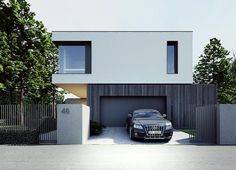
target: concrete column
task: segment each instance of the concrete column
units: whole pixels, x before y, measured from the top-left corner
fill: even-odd
[[[57,107],[57,143],[60,144],[82,144],[86,142],[89,136],[89,128],[90,114],[89,107],[84,105],[78,104],[58,104]]]

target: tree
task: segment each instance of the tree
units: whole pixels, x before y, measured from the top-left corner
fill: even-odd
[[[0,12],[2,22],[0,29],[2,32],[6,33],[7,37],[8,45],[11,50],[10,51],[9,62],[5,64],[5,68],[10,67],[17,69],[17,72],[14,72],[15,78],[12,83],[13,83],[15,88],[18,92],[22,92],[23,96],[26,96],[32,99],[33,101],[38,102],[43,98],[47,98],[49,92],[51,93],[52,89],[55,88],[51,83],[51,76],[55,71],[57,64],[57,50],[51,40],[51,35],[47,32],[42,23],[34,19],[35,14],[32,12],[30,12],[30,7],[28,3],[24,0],[10,0],[9,3],[1,3]],[[1,77],[3,77],[7,80],[11,79],[14,73],[10,74],[9,70],[5,70]]]
[[[234,79],[233,75],[231,71],[231,60],[228,56],[230,52],[224,48],[221,44],[220,40],[216,38],[212,38],[211,40],[210,38],[210,43],[205,46],[204,50],[204,54],[201,55],[198,63],[195,67],[194,76],[194,82],[200,84],[216,84],[218,89],[218,101],[221,103],[232,103],[232,99],[234,84]]]
[[[4,46],[0,47],[0,81],[4,79],[4,82],[0,82],[0,90],[1,95],[6,96],[3,100],[8,102],[7,98],[14,99],[12,96],[18,98],[10,103],[20,103],[21,107],[21,116],[23,122],[23,104],[26,98],[33,103],[38,103],[44,101],[52,101],[56,93],[56,87],[51,82],[51,76],[56,71],[57,63],[57,49],[51,39],[51,34],[47,32],[42,22],[36,20],[34,13],[30,11],[30,5],[24,0],[10,0],[7,2],[0,0],[0,30],[1,32],[0,37],[1,42]]]
[[[14,91],[14,81],[18,76],[18,75],[21,70],[20,65],[21,67],[21,62],[16,60],[12,60],[11,51],[11,49],[8,43],[9,41],[9,39],[6,33],[4,32],[0,32],[0,63],[1,67],[0,72],[0,83],[2,88],[0,89],[0,93],[2,97],[1,100],[12,103],[15,103],[11,100],[17,97],[13,91]]]
[[[234,56],[232,63],[231,71],[235,79],[236,79],[236,55],[234,52],[233,54],[233,58]]]
[[[232,63],[231,71],[233,75],[234,79],[234,84],[233,97],[232,101],[234,102],[231,102],[236,104],[236,55],[234,52],[233,54],[233,58],[234,56]]]
[[[7,43],[7,37],[5,33],[0,32],[0,73],[1,75],[4,71],[3,66],[5,62],[5,61],[9,55],[9,47]],[[0,80],[0,90],[1,92],[4,88],[4,83],[3,81],[5,80],[1,79]]]

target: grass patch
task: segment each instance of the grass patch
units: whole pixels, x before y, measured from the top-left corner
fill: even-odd
[[[179,129],[179,130],[188,134],[192,135],[196,133],[196,130],[194,129]]]

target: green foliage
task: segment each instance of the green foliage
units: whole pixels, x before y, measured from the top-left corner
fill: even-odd
[[[195,83],[202,84],[217,84],[218,92],[218,101],[221,103],[232,103],[233,101],[233,89],[235,88],[234,79],[233,75],[231,71],[231,60],[228,56],[230,52],[224,48],[221,44],[220,40],[219,40],[215,38],[211,38],[209,44],[207,44],[204,50],[204,54],[201,55],[198,63],[195,68],[194,75],[194,79]]]
[[[11,131],[13,130],[0,129],[0,144],[39,144],[39,135],[37,131],[35,130],[17,130]]]
[[[68,93],[64,90],[57,90],[55,93],[56,103],[61,104],[63,104],[64,100],[64,95]]]
[[[101,133],[102,133],[102,131],[105,126],[104,127],[101,123],[94,121],[90,121],[90,135],[97,135]]]
[[[188,134],[192,135],[196,134],[196,130],[194,129],[179,129],[179,130]]]
[[[9,47],[7,43],[7,37],[6,33],[2,32],[0,32],[0,74],[3,74],[4,72],[4,66],[6,63],[8,59],[10,51]],[[4,79],[0,79],[0,91],[4,90]],[[6,81],[5,83],[7,83]]]
[[[233,53],[234,57],[234,60],[233,58],[232,64],[231,71],[235,79],[236,79],[236,55],[234,54]]]
[[[234,58],[232,62],[231,72],[234,78],[234,87],[232,97],[233,95],[232,99],[232,103],[235,103],[236,105],[236,56],[234,53],[233,56],[234,54]]]
[[[56,88],[51,82],[51,75],[56,71],[57,63],[57,49],[51,39],[51,34],[48,33],[42,22],[36,20],[34,13],[30,11],[30,5],[24,0],[10,0],[8,3],[4,1],[0,1],[0,78],[0,92],[1,96],[5,96],[1,102],[19,103],[22,99],[22,97],[29,101],[29,100],[33,103],[38,103],[44,101],[52,101],[55,94],[57,93]],[[23,95],[20,95],[22,91]]]

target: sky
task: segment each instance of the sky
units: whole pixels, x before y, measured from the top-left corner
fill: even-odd
[[[199,55],[203,53],[204,47],[209,41],[209,39],[215,37],[221,40],[223,46],[230,51],[236,51],[236,0],[27,0],[31,5],[31,10],[36,13],[36,18],[42,21],[48,30],[49,31],[121,31],[193,31],[193,64],[196,65]]]

